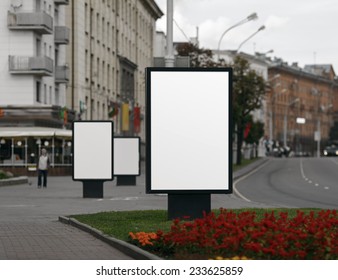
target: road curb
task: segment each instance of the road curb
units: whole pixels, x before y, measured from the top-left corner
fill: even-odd
[[[242,177],[256,169],[264,164],[271,159],[267,157],[263,157],[265,158],[261,158],[254,162],[240,169],[235,172],[233,172],[233,181],[234,181]]]
[[[59,221],[65,224],[67,224],[75,227],[90,234],[104,242],[117,249],[127,255],[136,260],[162,260],[161,258],[155,255],[143,250],[138,247],[126,242],[109,236],[96,229],[78,221],[76,219],[63,216],[59,216]]]
[[[27,184],[28,182],[28,177],[26,176],[19,176],[21,177],[17,177],[6,179],[1,179],[0,182],[0,187],[5,186],[15,185],[22,184]]]

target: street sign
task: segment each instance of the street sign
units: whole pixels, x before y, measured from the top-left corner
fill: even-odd
[[[321,140],[321,136],[320,131],[315,131],[314,136],[314,141],[318,141],[317,142]]]

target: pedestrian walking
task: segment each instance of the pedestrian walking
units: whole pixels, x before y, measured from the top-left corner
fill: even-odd
[[[41,154],[39,158],[38,167],[38,188],[41,188],[41,184],[45,189],[47,186],[47,176],[49,164],[49,158],[46,149],[43,148],[41,151]]]

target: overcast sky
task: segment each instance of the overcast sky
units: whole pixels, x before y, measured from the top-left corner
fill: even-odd
[[[225,30],[254,12],[258,14],[258,19],[244,24],[229,31],[223,38],[220,49],[237,49],[240,44],[263,25],[267,28],[258,33],[241,47],[241,51],[251,54],[255,52],[266,52],[273,49],[272,57],[278,57],[289,63],[296,62],[302,67],[306,64],[332,64],[337,76],[338,74],[338,0],[332,0],[230,0],[174,0],[174,18],[187,37],[196,37],[196,26],[199,26],[199,35],[200,47],[212,49],[217,49],[220,37]],[[185,35],[174,25],[174,41],[186,41]],[[157,23],[157,30],[166,32],[166,16],[164,15]],[[166,14],[166,0],[155,0],[162,11]]]

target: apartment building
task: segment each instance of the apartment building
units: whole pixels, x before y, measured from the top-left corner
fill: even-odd
[[[265,127],[269,129],[270,139],[277,141],[281,144],[286,140],[287,145],[292,148],[295,152],[300,154],[317,155],[317,141],[319,140],[322,147],[329,139],[329,133],[334,121],[334,115],[338,110],[337,104],[338,88],[335,72],[331,65],[307,65],[303,68],[299,67],[296,62],[290,65],[280,59],[275,59],[271,64],[269,68],[270,90],[266,95],[268,111]]]
[[[250,67],[254,70],[266,80],[267,84],[265,97],[262,101],[262,108],[253,112],[254,119],[264,123],[265,134],[266,138],[278,145],[282,146],[286,145],[298,154],[316,155],[318,147],[317,145],[319,140],[321,148],[328,142],[330,130],[337,119],[338,111],[338,82],[337,77],[331,65],[323,65],[319,64],[311,65],[307,65],[303,68],[299,67],[297,63],[292,63],[291,65],[279,58],[272,59],[263,54],[257,53],[253,55],[242,53],[237,54],[236,51],[223,50],[221,51],[214,51],[215,55],[230,64],[233,60],[234,56],[239,55],[249,61]]]
[[[67,51],[67,60],[70,66],[71,73],[67,91],[67,106],[77,113],[77,118],[84,120],[105,120],[110,119],[114,121],[115,133],[123,135],[139,135],[144,140],[145,134],[144,116],[145,112],[145,68],[152,66],[155,31],[155,21],[164,14],[153,0],[72,0],[67,9],[67,24],[73,32],[71,33],[70,44]]]
[[[73,117],[72,113],[66,111],[66,88],[68,80],[68,70],[66,60],[66,46],[69,41],[69,30],[65,25],[65,6],[68,5],[68,0],[1,0],[0,5],[0,137],[0,167],[5,168],[15,167],[16,174],[27,172],[29,164],[36,164],[38,156],[42,147],[46,148],[50,154],[52,166],[71,164],[71,131],[66,129]]]
[[[65,6],[69,2],[65,0],[2,0],[0,4],[0,66],[0,88],[1,93],[0,104],[1,109],[0,126],[39,126],[62,127],[65,122],[58,117],[59,112],[66,104],[66,84],[68,80],[66,62],[65,50],[69,35],[69,30],[65,25]]]

